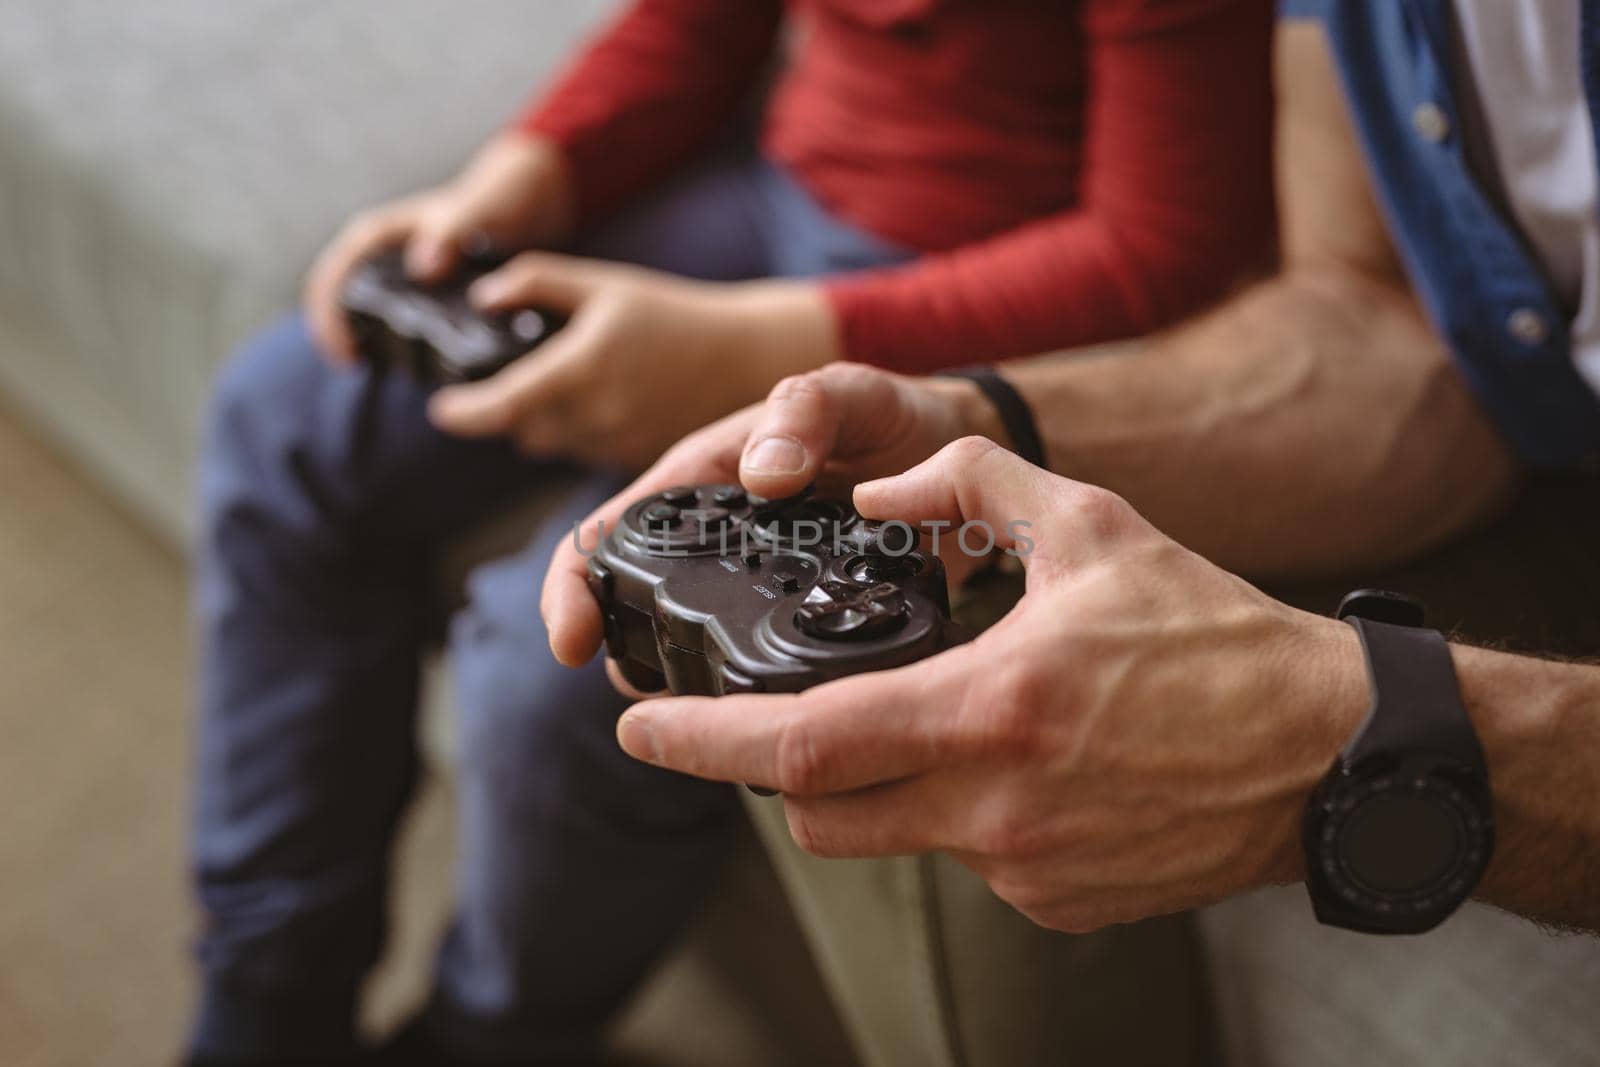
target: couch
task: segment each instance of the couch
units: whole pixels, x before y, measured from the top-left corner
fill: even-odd
[[[200,413],[213,367],[237,340],[291,305],[310,255],[351,210],[442,178],[513,109],[555,60],[611,5],[605,0],[343,0],[149,0],[5,0],[0,21],[0,394],[45,428],[108,488],[179,544],[190,534],[189,475]],[[751,801],[751,813],[854,1050],[871,1067],[1228,1062],[1244,1065],[1600,1063],[1600,1027],[1592,1010],[1600,972],[1596,942],[1555,937],[1487,908],[1472,907],[1428,940],[1386,943],[1315,927],[1297,889],[1269,890],[1202,913],[1075,938],[1041,932],[996,901],[968,872],[938,858],[831,864],[800,854],[784,832],[778,801]],[[853,1056],[840,1045],[799,944],[748,936],[702,949],[719,1010],[750,1013],[764,1034],[724,1062],[846,1062]],[[716,907],[753,916],[747,931],[789,922],[758,849],[749,847]]]

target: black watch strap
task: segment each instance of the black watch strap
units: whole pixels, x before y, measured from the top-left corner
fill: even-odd
[[[1482,748],[1462,701],[1448,644],[1440,632],[1422,627],[1420,618],[1404,623],[1374,619],[1358,605],[1341,607],[1340,616],[1354,628],[1361,639],[1371,684],[1372,709],[1343,752],[1346,762],[1353,764],[1374,753],[1423,750],[1450,756],[1468,768],[1481,771],[1487,766]]]
[[[1372,710],[1343,752],[1350,764],[1379,752],[1426,750],[1446,755],[1475,770],[1485,767],[1485,756],[1461,700],[1448,644],[1440,632],[1357,617],[1346,618],[1360,636],[1371,680]]]
[[[976,384],[994,406],[1011,440],[1013,451],[1022,458],[1039,467],[1048,469],[1043,446],[1032,410],[1019,392],[992,367],[982,366],[941,372],[940,377],[967,379]]]

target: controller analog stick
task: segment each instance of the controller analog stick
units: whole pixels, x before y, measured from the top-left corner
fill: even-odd
[[[893,585],[882,583],[868,587],[845,586],[841,583],[829,582],[821,587],[826,594],[825,598],[807,602],[798,609],[795,616],[796,627],[807,636],[826,641],[863,641],[882,637],[901,629],[908,620],[907,603],[902,593]]]
[[[923,558],[915,554],[891,555],[874,555],[857,556],[845,565],[845,572],[854,580],[868,584],[898,581],[912,578],[921,573],[925,565]]]

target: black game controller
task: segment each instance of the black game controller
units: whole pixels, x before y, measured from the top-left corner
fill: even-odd
[[[748,692],[795,692],[835,678],[907,664],[969,640],[973,635],[950,619],[944,569],[938,558],[914,550],[915,532],[905,525],[867,522],[844,502],[803,497],[768,502],[730,484],[674,487],[633,504],[588,561],[589,584],[602,609],[607,650],[631,685],[648,692],[665,688],[678,695],[718,695]]]
[[[448,280],[436,285],[422,285],[412,280],[405,271],[403,250],[393,248],[355,267],[342,292],[342,305],[351,324],[361,358],[376,366],[400,368],[428,385],[485,379],[547,339],[566,321],[561,316],[531,308],[505,312],[482,312],[468,300],[467,291],[473,282],[505,261],[483,253],[470,254]]]

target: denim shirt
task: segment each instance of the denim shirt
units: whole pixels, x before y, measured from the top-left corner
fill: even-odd
[[[1573,365],[1568,312],[1556,298],[1537,259],[1474,176],[1461,141],[1454,86],[1459,85],[1450,0],[1282,0],[1284,18],[1317,18],[1323,23],[1389,227],[1412,282],[1475,395],[1525,462],[1539,468],[1600,467],[1600,401]],[[1583,0],[1582,32],[1578,41],[1591,120],[1600,115],[1600,0]]]

